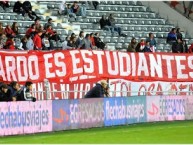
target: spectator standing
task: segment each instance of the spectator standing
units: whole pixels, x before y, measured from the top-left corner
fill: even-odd
[[[27,37],[25,36],[21,39],[21,43],[19,49],[23,50],[27,50]]]
[[[21,90],[17,97],[20,101],[31,101],[35,102],[36,100],[36,98],[31,95],[32,87],[33,83],[29,81],[28,80],[25,84],[25,85]]]
[[[7,37],[6,38],[5,34],[1,34],[0,37],[0,49],[4,49],[6,45]]]
[[[50,48],[49,35],[47,34],[45,34],[43,40],[42,38],[42,42],[43,50],[49,50]]]
[[[177,42],[174,42],[172,45],[172,52],[175,53],[182,53],[183,51],[183,44],[181,39],[177,39]]]
[[[188,53],[188,47],[186,41],[187,40],[182,40],[183,50],[180,52],[184,53]]]
[[[108,24],[108,17],[107,19],[105,15],[102,15],[102,16],[99,22],[100,24],[101,29],[106,30],[109,32],[113,32],[112,33],[114,32],[114,28],[109,25]]]
[[[146,43],[148,41],[150,43],[150,47],[152,50],[152,52],[155,52],[156,46],[156,41],[154,37],[154,34],[153,33],[149,33],[149,37],[146,39]]]
[[[26,35],[27,39],[26,48],[28,50],[33,50],[34,48],[34,43],[32,39],[32,35]]]
[[[25,11],[23,9],[23,3],[21,1],[17,1],[17,3],[16,1],[13,7],[13,12],[20,14],[22,14],[22,16],[25,16]]]
[[[0,22],[0,35],[5,34],[5,31],[3,27],[3,23]]]
[[[193,43],[192,43],[189,48],[188,52],[191,53],[193,53]]]
[[[68,49],[72,49],[73,48],[67,45],[70,40],[70,36],[67,36],[64,42],[62,42],[62,49],[64,50]]]
[[[182,33],[180,32],[180,28],[177,28],[176,33],[177,39],[182,39],[180,40],[184,39],[182,37]]]
[[[44,25],[44,27],[45,31],[48,27],[48,26],[52,26],[52,30],[54,27],[54,26],[52,18],[49,18],[47,23]]]
[[[101,98],[105,97],[106,89],[108,84],[106,80],[101,80],[100,83],[96,83],[96,86],[94,87],[89,91],[87,93],[84,97],[85,98]]]
[[[12,81],[8,87],[9,90],[10,88],[11,92],[12,101],[19,101],[17,97],[18,92],[22,89],[21,88],[18,82],[14,81]]]
[[[146,41],[146,44],[143,50],[143,52],[152,52],[150,45],[150,42],[148,41]]]
[[[22,7],[23,9],[28,15],[31,20],[40,19],[40,16],[39,18],[33,10],[32,12],[32,6],[30,1],[24,1]],[[34,18],[34,16],[35,16],[35,17]]]
[[[66,7],[68,17],[71,17],[69,18],[73,17],[75,20],[76,22],[77,18],[77,17],[75,13],[74,14],[70,4],[67,4],[67,9]]]
[[[99,35],[99,33],[95,33],[94,40],[97,48],[100,49],[104,50],[104,49],[106,45],[100,38]]]
[[[136,52],[144,52],[145,44],[145,40],[144,39],[140,39],[142,40],[137,44],[136,48]]]
[[[137,42],[135,38],[132,38],[130,44],[128,46],[127,52],[136,52],[136,49],[135,49],[137,45]]]
[[[6,84],[1,84],[0,89],[0,102],[3,102],[12,101],[12,96],[11,91]]]
[[[84,31],[80,31],[79,36],[77,39],[76,44],[77,42],[77,46],[79,46],[82,42],[83,44],[84,36]]]
[[[23,37],[19,34],[19,30],[18,23],[17,22],[13,22],[12,27],[11,27],[13,31],[14,32],[16,37],[18,38],[22,38]]]
[[[171,44],[171,45],[177,41],[176,28],[172,28],[170,32],[168,34],[167,39],[167,43]]]
[[[35,19],[35,21],[34,22],[36,31],[39,31],[41,27],[42,27],[40,23],[40,19]]]
[[[4,31],[5,31],[5,33],[7,37],[12,36],[16,36],[16,35],[10,26],[11,25],[7,25]]]
[[[19,32],[17,22],[13,22],[12,27],[13,32],[17,35],[19,34]]]
[[[42,50],[42,41],[41,36],[43,32],[42,32],[40,29],[36,35],[35,35],[33,39],[34,45],[34,50]]]
[[[76,16],[81,16],[86,17],[86,11],[84,7],[81,7],[79,6],[77,1],[75,1],[71,7],[74,14],[75,12]]]
[[[96,49],[96,46],[94,38],[94,33],[91,33],[90,36],[90,40],[93,47],[94,48]]]
[[[5,45],[5,49],[14,50],[15,50],[15,44],[14,37],[13,36],[9,36],[7,40]]]
[[[53,30],[51,25],[48,25],[46,30],[46,34],[50,35],[49,36],[49,39],[57,41],[60,41],[61,40],[59,36],[56,31]]]
[[[26,35],[29,36],[33,34],[34,36],[36,32],[35,24],[32,24],[30,28],[26,31]]]
[[[77,39],[76,36],[72,36],[69,41],[68,40],[67,47],[74,49],[72,48],[77,48],[77,42],[76,44]]]
[[[9,7],[9,2],[6,0],[2,0],[1,2],[0,0],[0,5],[4,10]]]
[[[93,49],[92,42],[91,44],[90,38],[90,34],[86,34],[86,35],[82,42],[78,47],[78,48],[83,49],[90,49],[88,50]]]
[[[2,37],[0,35],[0,49],[3,49],[5,44],[3,41]]]

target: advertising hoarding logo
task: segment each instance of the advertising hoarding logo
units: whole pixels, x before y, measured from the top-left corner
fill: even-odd
[[[71,129],[69,118],[69,101],[71,100],[54,100],[52,101],[53,105],[52,103],[53,109],[52,111],[53,115],[53,131],[64,130]]]
[[[184,96],[184,98],[186,98],[185,112],[185,118],[186,120],[190,120],[193,119],[193,96]]]
[[[70,121],[72,125],[77,126],[77,124],[80,128],[97,127],[103,126],[104,118],[103,98],[99,98],[95,99],[94,98],[90,99],[82,99],[75,103],[70,104]]]
[[[103,126],[104,118],[103,102],[103,98],[99,99],[91,99],[71,100],[54,100],[53,103],[53,130],[58,130],[75,129],[82,128],[97,127],[101,127]]]
[[[61,108],[59,111],[59,116],[60,114],[59,118],[53,118],[54,121],[58,123],[62,123],[67,122],[69,121],[69,117],[67,113],[65,112],[66,111]]]
[[[147,96],[147,100],[148,114],[147,118],[149,122],[152,121],[165,121],[180,120],[184,120],[185,118],[185,97],[181,96]]]
[[[148,111],[148,114],[153,116],[154,115],[158,114],[158,107],[153,103],[152,102],[152,106],[151,110]]]
[[[117,125],[134,123],[141,122],[145,122],[146,120],[146,100],[145,96],[143,97],[138,97],[120,98],[113,98],[105,99],[105,109],[104,107],[105,113],[105,126]]]
[[[51,101],[38,101],[36,102],[16,102],[2,103],[0,107],[0,135],[6,135],[23,134],[39,132],[42,132],[51,131],[52,127],[52,105]]]

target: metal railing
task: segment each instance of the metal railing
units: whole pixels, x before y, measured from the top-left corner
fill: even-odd
[[[153,96],[166,95],[170,96],[168,95],[193,95],[193,91],[177,91],[173,90],[175,91],[110,91],[110,96],[113,97],[123,97],[140,96]],[[63,95],[67,96],[63,99],[74,98],[69,96],[71,95],[74,95],[74,93],[76,93],[80,96],[77,98],[83,98],[84,96],[88,91],[83,91],[85,90],[79,91],[80,90],[57,91],[51,91],[47,90],[49,91],[33,91],[32,94],[34,95],[38,94],[42,94],[46,96],[46,100],[47,99],[51,98],[48,96],[52,95],[53,97],[56,96],[65,96]],[[73,94],[71,94],[72,92]]]

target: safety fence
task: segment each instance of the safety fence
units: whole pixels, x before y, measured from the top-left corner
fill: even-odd
[[[162,95],[166,96],[171,95],[176,95],[189,96],[193,95],[193,83],[191,82],[165,82],[159,81],[139,82],[135,82],[122,79],[109,79],[108,81],[110,89],[110,95],[111,97],[116,96],[128,97],[133,96],[155,96]],[[34,83],[33,86],[33,96],[37,98],[37,100],[48,100],[69,99],[79,99],[84,98],[85,94],[93,87],[95,86],[96,82],[84,82],[75,84],[55,83],[50,82],[46,79],[45,78],[44,82]]]
[[[102,98],[90,99],[56,100],[49,100],[33,102],[6,102],[0,103],[0,136],[14,135],[35,133],[42,132],[49,132],[62,130],[66,130],[87,128],[120,125],[139,123],[146,122],[166,121],[181,120],[188,120],[193,119],[193,96],[136,96],[134,97],[122,97]]]

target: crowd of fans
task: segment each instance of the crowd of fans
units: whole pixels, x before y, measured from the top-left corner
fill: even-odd
[[[8,84],[2,83],[0,81],[0,102],[18,101],[31,101],[35,102],[36,100],[36,98],[32,97],[31,93],[30,93],[32,90],[32,85],[33,83],[29,81],[25,83],[26,84],[22,87],[20,87],[20,84],[18,82],[14,81],[12,82],[11,83],[7,85]]]
[[[180,33],[180,28],[172,28],[168,35],[166,39],[166,43],[171,45],[171,49],[173,53],[192,53],[193,51],[193,44],[188,48],[185,38],[184,40],[181,31]],[[156,43],[157,43],[154,37],[154,35],[153,33],[149,33],[149,37],[145,39],[147,40],[141,39],[139,43],[138,44],[135,38],[132,38],[127,50],[127,52],[155,52],[156,48]]]
[[[69,36],[67,36],[65,40],[61,40],[60,36],[54,28],[53,20],[50,17],[44,25],[41,24],[41,18],[32,10],[32,6],[30,1],[24,1],[23,4],[20,0],[14,3],[13,12],[17,13],[24,17],[28,16],[34,23],[30,27],[26,29],[25,36],[21,35],[17,22],[13,22],[13,25],[8,25],[4,27],[2,22],[0,22],[0,49],[15,50],[17,49],[22,50],[50,50],[54,49],[51,41],[60,42],[62,45],[61,50],[70,49],[99,49],[103,50],[108,46],[101,39],[98,32],[94,33],[87,34],[86,35],[84,31],[80,31],[78,37],[74,32]],[[13,81],[9,84],[0,83],[0,101],[26,101],[24,100],[36,101],[36,99],[31,96],[30,92],[32,89],[32,82],[27,82],[22,88],[18,82]],[[172,28],[168,35],[166,39],[166,43],[171,45],[171,49],[173,53],[193,53],[193,43],[188,49],[186,42],[183,37],[182,33],[180,32],[180,28]],[[141,39],[138,43],[135,37],[133,37],[128,45],[127,52],[155,52],[157,45],[155,38],[153,33],[149,33],[149,37],[145,39]],[[84,18],[86,18],[87,3],[81,1],[81,7],[78,2],[73,2],[73,4],[68,4],[64,1],[60,4],[58,13],[61,15],[66,15],[70,18],[77,20],[77,16],[81,16]],[[112,35],[117,32],[120,37],[127,37],[127,35],[122,32],[122,28],[116,25],[116,21],[112,13],[108,16],[103,15],[99,22],[101,29],[108,32],[112,33]],[[1,1],[0,6],[6,9],[9,5],[9,1]],[[96,10],[99,4],[99,3],[95,1],[91,2]],[[19,46],[16,46],[15,39],[21,39],[21,42]],[[91,90],[90,93],[94,93]],[[89,92],[87,96],[89,96]]]
[[[3,23],[0,22],[0,49],[6,49],[13,50],[17,49],[22,50],[49,50],[56,49],[52,42],[57,42],[61,43],[61,48],[56,48],[61,50],[68,49],[99,49],[103,50],[108,46],[101,39],[98,32],[97,33],[85,34],[84,30],[80,32],[78,36],[73,33],[69,36],[67,36],[65,40],[61,40],[60,36],[54,28],[53,20],[50,17],[44,27],[41,23],[41,18],[32,10],[32,6],[29,0],[22,3],[21,1],[16,1],[13,7],[13,12],[17,13],[25,17],[28,15],[30,19],[34,21],[34,22],[29,29],[28,27],[24,36],[21,35],[17,22],[13,22],[12,26],[8,25],[3,28]],[[77,16],[81,16],[86,19],[86,10],[88,6],[88,2],[80,1],[82,2],[76,2],[76,1],[70,4],[63,1],[59,6],[58,14],[63,15],[67,15],[69,18],[72,17],[77,21]],[[179,27],[176,31],[176,28],[173,28],[168,34],[166,41],[166,43],[170,44],[172,52],[177,53],[183,53],[192,52],[193,46],[192,44],[188,50],[186,42],[183,38]],[[157,43],[154,37],[154,33],[149,33],[149,37],[145,39],[141,39],[139,43],[135,38],[132,38],[130,43],[128,45],[127,52],[155,52]],[[108,32],[112,33],[112,35],[117,32],[120,37],[127,37],[127,35],[122,32],[122,28],[116,24],[115,18],[112,13],[108,16],[103,15],[99,22],[101,29]],[[9,7],[9,2],[1,2],[0,5],[4,8]],[[96,10],[99,4],[99,3],[95,1],[91,2]],[[16,38],[20,39],[21,43],[17,46],[15,42]]]

